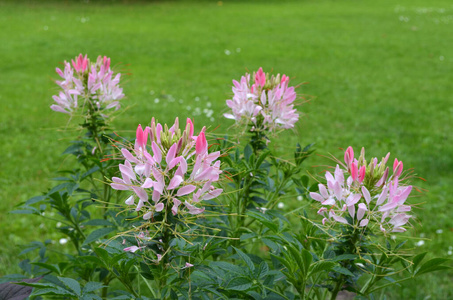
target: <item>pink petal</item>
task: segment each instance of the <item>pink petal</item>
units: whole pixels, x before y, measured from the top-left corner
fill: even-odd
[[[167,188],[169,190],[175,189],[177,187],[183,182],[183,178],[181,176],[175,175],[171,180]]]
[[[203,199],[201,200],[208,200],[213,199],[217,197],[222,193],[223,189],[216,189],[214,190],[209,192],[201,198]]]
[[[170,148],[167,153],[166,160],[167,164],[171,164],[169,163],[175,158],[177,145],[175,142]]]
[[[195,215],[202,213],[205,209],[203,208],[198,208],[190,204],[186,201],[184,202],[186,203],[184,203],[186,207],[189,211],[190,214]]]
[[[187,185],[182,187],[178,190],[178,191],[176,195],[177,196],[181,196],[186,195],[192,192],[196,189],[196,186],[192,185]]]
[[[320,194],[312,192],[310,192],[310,197],[314,200],[321,202],[325,201],[325,200]]]
[[[153,140],[152,145],[153,157],[156,162],[159,163],[161,162],[162,158],[162,153],[158,145]]]
[[[176,215],[178,212],[178,208],[181,203],[181,201],[175,198],[173,198],[173,202],[174,204],[171,210],[172,210],[173,215]]]
[[[134,198],[135,197],[131,196],[125,201],[125,204],[130,205],[134,205]]]
[[[361,188],[363,196],[367,204],[369,204],[371,201],[371,197],[369,192],[365,186],[361,186],[363,187]]]
[[[363,203],[359,203],[358,207],[357,216],[357,220],[361,220],[363,217],[366,211],[368,210],[366,205]]]
[[[203,153],[207,151],[207,141],[204,132],[202,131],[198,136],[196,142],[196,154],[200,154]]]
[[[368,225],[369,221],[369,219],[365,219],[361,220],[359,225],[360,227],[364,227]]]
[[[155,206],[155,210],[158,212],[162,211],[164,208],[164,203],[160,202],[162,203],[160,203],[156,205]]]

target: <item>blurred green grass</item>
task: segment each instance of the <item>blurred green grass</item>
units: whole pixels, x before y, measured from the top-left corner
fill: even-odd
[[[50,111],[51,96],[57,93],[55,67],[82,52],[93,58],[100,54],[110,56],[117,69],[131,74],[122,78],[128,111],[118,116],[114,123],[120,134],[129,135],[138,123],[147,124],[153,115],[163,122],[170,122],[176,117],[194,117],[196,124],[221,125],[217,132],[227,132],[231,122],[224,119],[225,101],[231,94],[231,80],[260,67],[289,75],[294,83],[310,82],[298,91],[316,97],[298,109],[305,114],[299,123],[295,135],[291,132],[285,133],[273,146],[284,155],[290,151],[289,144],[316,142],[319,155],[341,155],[339,148],[366,146],[368,156],[383,156],[389,151],[427,181],[419,180],[413,183],[429,191],[422,197],[414,198],[412,203],[424,202],[416,212],[418,218],[410,236],[429,238],[422,247],[415,247],[417,238],[409,241],[418,251],[430,251],[433,255],[448,256],[449,246],[453,246],[453,220],[449,206],[453,192],[453,147],[452,143],[453,107],[452,87],[453,41],[450,37],[453,23],[453,7],[450,1],[398,1],[308,1],[222,1],[191,2],[187,1],[118,2],[102,1],[38,1],[0,2],[0,141],[0,237],[0,276],[17,271],[18,254],[21,245],[41,237],[58,241],[59,235],[48,235],[53,224],[42,223],[39,219],[7,214],[16,204],[44,191],[51,185],[49,179],[63,166],[61,153],[66,147],[72,132],[54,131],[65,127],[67,116]],[[435,274],[409,283],[394,291],[395,299],[445,299],[453,297],[451,288],[452,276],[452,272]],[[310,166],[331,162],[315,155],[309,162]]]

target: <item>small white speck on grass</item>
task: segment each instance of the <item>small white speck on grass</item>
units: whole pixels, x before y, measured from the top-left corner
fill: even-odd
[[[402,22],[409,22],[410,20],[410,18],[405,16],[401,16],[403,15],[399,16],[399,20]]]
[[[189,111],[192,109],[191,106],[187,106],[186,109]]]
[[[45,227],[45,225],[46,224],[42,223],[39,225],[39,229],[40,227],[41,229]]]
[[[450,249],[447,253],[448,255],[452,255],[453,253],[452,249],[451,251]]]
[[[437,229],[436,232],[438,234],[442,234],[443,232],[443,230],[441,229]]]
[[[183,103],[183,99],[179,99],[178,103],[179,102],[181,105]]]
[[[62,223],[61,222],[57,222],[56,225],[57,228],[61,227]]]
[[[283,206],[285,206],[283,202],[279,202],[277,206],[277,207],[281,209],[285,207]]]
[[[160,99],[159,98],[155,98],[154,100],[154,104],[155,102],[156,104],[160,102]]]
[[[227,49],[225,49],[224,52],[226,55],[230,55],[231,53],[231,51]]]
[[[421,233],[420,236],[422,238],[426,237],[425,236],[425,233]]]
[[[198,107],[197,106],[194,110],[193,115],[196,116],[201,115],[201,109]]]
[[[396,240],[396,235],[391,235],[391,239],[394,240]]]
[[[297,200],[300,201],[304,200],[303,199],[303,197],[299,195],[298,197],[297,195]]]
[[[59,241],[60,244],[63,245],[67,243],[68,241],[69,240],[65,238],[61,238]]]
[[[415,245],[418,247],[420,247],[424,245],[425,243],[425,241],[423,240],[418,241]]]
[[[241,48],[236,48],[236,52],[238,53],[241,52]]]
[[[83,17],[81,19],[81,23],[85,23],[89,21],[89,20],[88,16],[87,18]]]
[[[210,103],[212,102],[207,102],[206,105],[209,109],[210,108],[212,104]]]
[[[211,122],[214,122],[215,120],[214,116],[213,118],[212,116],[210,119]]]
[[[46,31],[50,28],[48,26],[44,26],[43,29],[45,31]]]
[[[444,56],[440,56],[439,59],[441,61],[443,61],[445,59]]]
[[[201,100],[200,99],[197,95],[197,97],[195,97],[195,101],[197,102]]]
[[[150,95],[154,95],[155,93],[155,91],[154,90],[150,90],[149,93]]]

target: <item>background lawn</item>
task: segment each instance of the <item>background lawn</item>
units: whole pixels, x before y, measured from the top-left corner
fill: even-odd
[[[75,132],[55,131],[65,127],[69,117],[51,111],[52,97],[57,92],[55,67],[81,53],[93,58],[100,54],[110,56],[113,64],[120,63],[116,69],[131,74],[121,78],[126,98],[122,105],[130,108],[116,118],[114,124],[120,135],[131,136],[138,123],[147,124],[153,115],[163,122],[170,122],[176,117],[193,117],[199,128],[204,124],[214,127],[220,124],[219,132],[226,132],[232,122],[223,118],[222,113],[226,111],[225,101],[231,94],[232,79],[238,79],[248,70],[253,71],[260,67],[289,75],[293,84],[310,82],[300,88],[299,92],[315,96],[310,102],[298,107],[304,115],[297,127],[295,136],[292,131],[283,134],[283,144],[273,144],[284,155],[290,156],[290,145],[316,143],[319,155],[342,155],[340,148],[366,146],[368,156],[382,157],[389,151],[426,180],[412,182],[427,191],[423,196],[411,199],[411,203],[418,203],[416,226],[408,235],[410,245],[418,252],[429,251],[432,255],[453,257],[453,213],[451,209],[453,189],[453,89],[453,6],[450,1],[416,1],[412,0],[388,1],[229,1],[181,1],[72,1],[0,2],[0,186],[0,276],[20,271],[16,264],[24,257],[17,257],[22,245],[37,239],[51,238],[57,244],[60,237],[51,228],[55,223],[44,223],[36,217],[8,214],[16,204],[45,191],[51,184],[50,180],[61,167],[65,157],[60,155]],[[391,299],[445,299],[453,297],[453,272],[441,272],[409,282],[389,293]],[[310,161],[309,172],[319,172],[310,166],[332,163],[321,156],[314,156]],[[295,207],[301,203],[287,203],[288,207]]]

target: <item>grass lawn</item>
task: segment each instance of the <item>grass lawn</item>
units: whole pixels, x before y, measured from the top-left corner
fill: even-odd
[[[50,238],[58,243],[59,235],[47,235],[54,223],[43,223],[37,218],[8,214],[16,204],[44,191],[51,185],[50,180],[61,167],[64,159],[60,154],[66,148],[72,132],[55,131],[64,128],[68,116],[51,111],[52,97],[57,92],[55,67],[83,52],[93,59],[100,54],[109,56],[118,69],[131,74],[121,78],[126,98],[122,105],[130,108],[117,117],[114,124],[120,134],[130,136],[138,123],[147,124],[153,115],[163,122],[170,122],[176,117],[193,117],[197,125],[207,124],[215,127],[220,124],[219,132],[227,132],[232,122],[223,118],[222,113],[226,111],[225,101],[231,94],[232,79],[237,79],[248,70],[254,71],[260,67],[289,75],[294,83],[310,82],[298,91],[315,97],[298,109],[304,114],[295,132],[283,133],[284,144],[274,144],[284,155],[288,155],[289,145],[316,143],[319,155],[342,155],[340,148],[366,146],[368,156],[383,156],[389,151],[427,181],[419,180],[412,183],[428,191],[423,196],[411,199],[412,203],[417,203],[415,227],[408,235],[410,244],[418,252],[429,251],[432,255],[453,257],[453,212],[450,208],[453,191],[453,71],[453,7],[448,0],[424,1],[413,0],[387,1],[314,1],[179,1],[56,1],[0,1],[0,144],[0,276],[18,271],[17,263],[23,258],[17,256],[22,245],[36,239]],[[442,272],[411,281],[393,290],[390,299],[453,299],[453,272]],[[310,162],[312,166],[332,163],[321,156],[315,156]]]

